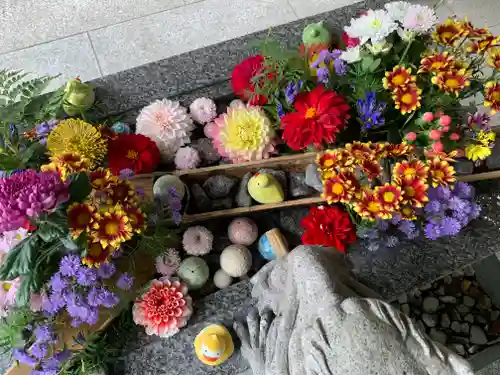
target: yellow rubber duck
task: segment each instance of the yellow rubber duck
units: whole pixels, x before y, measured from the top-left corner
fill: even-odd
[[[284,193],[282,187],[273,175],[266,173],[257,173],[248,181],[248,191],[251,197],[256,201],[260,203],[266,204],[273,203],[281,203],[284,199]]]
[[[202,330],[196,337],[194,342],[195,352],[199,360],[203,363],[210,366],[215,366],[223,363],[234,353],[234,346],[232,338],[228,330],[223,325],[210,325]]]

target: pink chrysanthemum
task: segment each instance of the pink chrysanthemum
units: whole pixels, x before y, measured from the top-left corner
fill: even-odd
[[[197,150],[191,147],[184,147],[179,149],[176,153],[174,161],[177,169],[181,170],[186,169],[193,169],[197,168],[201,161]]]
[[[136,133],[145,135],[155,141],[164,160],[169,162],[174,156],[176,151],[181,147],[190,142],[191,131],[194,129],[193,122],[186,109],[177,102],[165,99],[158,100],[143,108],[137,118]]]
[[[189,254],[196,256],[208,254],[212,248],[213,242],[213,234],[206,228],[202,226],[196,226],[188,228],[184,233],[182,242],[184,250]]]
[[[184,327],[192,314],[192,298],[187,294],[188,290],[187,286],[176,279],[162,278],[158,280],[153,280],[148,291],[144,294],[134,303],[133,310],[133,318],[135,323],[145,327],[146,334],[151,335],[157,335],[164,338],[172,336],[179,332],[180,328]]]
[[[161,255],[156,258],[156,271],[164,276],[170,277],[174,275],[178,270],[180,266],[181,259],[178,251],[173,248],[169,248],[165,253]]]
[[[189,107],[191,116],[195,121],[201,124],[205,124],[212,121],[216,116],[217,118],[216,106],[214,101],[208,98],[203,97],[195,100]]]
[[[25,170],[5,178],[0,178],[0,232],[15,230],[23,226],[29,217],[36,217],[44,211],[50,211],[60,203],[66,201],[69,196],[67,185],[61,181],[58,173],[54,172],[37,172],[33,170]]]
[[[0,317],[4,317],[7,315],[10,308],[15,305],[16,301],[16,295],[21,281],[19,277],[17,279],[10,281],[0,281]]]

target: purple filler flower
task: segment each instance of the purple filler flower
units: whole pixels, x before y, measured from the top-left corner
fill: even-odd
[[[457,220],[455,218],[446,216],[442,219],[441,226],[441,230],[442,236],[454,236],[459,233],[462,227],[461,223]]]
[[[45,146],[47,142],[47,138],[51,131],[58,125],[59,121],[60,120],[48,120],[50,121],[45,121],[40,123],[35,126],[35,129],[36,135],[39,141],[39,143]]]
[[[48,325],[40,325],[35,328],[34,333],[35,337],[38,342],[53,342],[54,340],[54,335],[51,329]]]
[[[65,276],[71,277],[75,276],[78,271],[82,268],[81,260],[79,256],[75,254],[69,254],[62,258],[59,269],[61,274]]]
[[[474,189],[471,184],[466,183],[462,181],[457,181],[455,184],[454,191],[453,189],[453,194],[463,199],[472,199],[474,195]]]
[[[67,288],[69,284],[67,279],[62,276],[61,273],[57,272],[59,273],[54,274],[50,280],[49,283],[50,288],[55,292],[60,292]]]
[[[323,84],[327,84],[329,80],[329,72],[327,68],[323,67],[317,69],[317,78],[318,82]]]
[[[292,81],[290,82],[289,82],[287,87],[285,90],[286,101],[288,105],[292,105],[294,102],[297,95],[298,95],[303,84],[302,80],[300,80],[296,83]]]
[[[383,111],[385,110],[387,104],[382,102],[377,101],[376,97],[376,93],[370,91],[365,94],[365,100],[359,99],[357,101],[357,107],[358,113],[363,124],[363,130],[365,130],[380,126],[385,123],[385,119],[383,115]]]
[[[97,273],[94,269],[83,267],[81,267],[78,271],[76,275],[76,280],[79,285],[84,286],[90,286],[96,283],[97,281]]]
[[[115,306],[119,303],[119,299],[117,295],[106,289],[102,289],[102,306],[106,307],[107,308],[111,308]]]
[[[440,225],[436,223],[427,223],[424,229],[424,233],[427,238],[431,240],[435,240],[439,238],[442,234]]]
[[[477,130],[490,130],[489,123],[491,119],[491,118],[488,114],[484,113],[477,112],[473,114],[469,113],[468,122],[468,126],[473,129],[478,128]]]
[[[182,213],[181,215],[182,207],[182,203],[179,195],[177,191],[174,187],[170,187],[168,190],[167,201],[171,212],[172,218],[175,224],[179,225],[182,219]]]
[[[122,289],[127,291],[131,289],[133,285],[134,279],[133,277],[126,273],[123,273],[120,277],[116,284],[118,288]]]
[[[27,366],[34,367],[37,363],[38,361],[27,353],[24,349],[16,348],[13,351],[12,355],[14,360],[18,361],[22,364],[29,365]]]
[[[46,344],[37,342],[33,344],[30,349],[31,355],[38,359],[44,359],[48,352],[48,347]]]
[[[276,107],[277,113],[277,114],[280,119],[285,116],[285,113],[283,109],[283,105],[280,103],[278,103]]]
[[[107,279],[113,276],[116,271],[116,267],[113,263],[109,262],[107,263],[103,263],[97,271],[97,275],[101,278],[103,279]]]

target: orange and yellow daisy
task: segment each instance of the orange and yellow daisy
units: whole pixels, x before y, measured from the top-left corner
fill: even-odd
[[[454,57],[450,56],[448,52],[444,52],[440,53],[436,53],[423,58],[420,63],[420,67],[419,68],[418,73],[437,73],[447,71],[454,66],[455,61]]]
[[[500,48],[494,48],[489,51],[489,52],[487,61],[488,65],[497,70],[500,70]]]
[[[390,219],[392,216],[392,214],[384,210],[383,209],[380,204],[371,190],[366,189],[362,191],[360,199],[354,202],[353,206],[354,210],[358,215],[364,219],[372,221],[377,218],[386,219]]]
[[[370,146],[371,142],[365,143],[358,141],[354,141],[353,143],[349,143],[345,145],[345,149],[350,156],[354,159],[354,163],[360,163],[366,159],[373,158],[374,154]]]
[[[381,186],[377,186],[375,189],[374,194],[382,209],[389,212],[393,212],[397,211],[403,198],[402,195],[402,191],[400,187],[393,184],[387,183]]]
[[[467,49],[468,52],[473,53],[480,54],[484,53],[490,49],[496,47],[500,47],[500,36],[494,36],[490,35],[485,37],[484,38],[473,42]]]
[[[498,82],[490,81],[485,84],[484,101],[484,106],[491,109],[489,113],[494,114],[498,111],[500,111],[500,83]]]
[[[416,220],[417,218],[416,213],[414,208],[409,206],[404,206],[400,209],[401,219],[406,220]]]
[[[428,198],[426,194],[428,186],[423,180],[415,176],[408,176],[401,178],[398,182],[402,190],[402,203],[408,205],[415,207],[423,207],[424,203],[428,201]]]
[[[463,28],[461,23],[457,21],[452,18],[449,18],[442,24],[437,25],[436,31],[432,33],[433,38],[437,43],[445,45],[454,46],[455,42],[465,35],[465,31]]]
[[[411,84],[404,87],[399,88],[393,92],[393,99],[395,103],[395,108],[399,110],[404,115],[412,112],[421,107],[421,96],[422,90],[418,88],[415,84]]]
[[[393,170],[392,175],[395,180],[400,180],[398,179],[409,177],[421,179],[425,181],[428,176],[428,168],[422,161],[418,160],[406,161],[408,160],[404,160],[395,164]]]
[[[103,248],[110,246],[114,248],[118,248],[122,242],[128,241],[132,238],[133,230],[129,219],[127,215],[119,205],[110,208],[103,212],[96,214],[96,218],[90,233],[93,240],[93,242],[99,242]]]
[[[132,205],[130,206],[125,206],[124,210],[128,217],[133,230],[137,233],[139,234],[143,232],[146,228],[146,216],[142,211],[141,209],[136,206]]]
[[[111,255],[115,250],[115,249],[109,246],[103,247],[100,242],[93,242],[89,241],[88,245],[87,254],[83,259],[82,257],[82,263],[90,267],[98,267],[102,264],[108,262]]]
[[[431,159],[438,158],[445,161],[450,162],[455,162],[458,154],[458,150],[454,150],[447,153],[446,152],[442,152],[434,151],[431,149],[425,149],[424,151],[424,155],[427,159]]]
[[[317,156],[316,161],[323,181],[329,178],[338,172],[350,172],[354,171],[354,159],[343,149],[337,149],[335,150],[329,150]]]
[[[388,144],[386,148],[388,158],[389,157],[395,158],[405,156],[412,154],[415,148],[415,145],[411,144],[409,144],[405,141],[402,142],[398,144]]]
[[[372,150],[375,159],[385,158],[387,155],[387,146],[390,144],[386,142],[384,143],[370,143],[370,147]]]
[[[379,177],[382,171],[382,169],[380,163],[375,159],[366,159],[362,162],[361,166],[361,170],[367,177],[370,182],[374,179]]]
[[[114,178],[112,174],[109,169],[101,168],[97,168],[97,169],[88,173],[88,174],[92,188],[96,190],[105,190],[112,183]]]
[[[339,202],[344,203],[350,202],[359,189],[359,184],[355,177],[352,173],[342,173],[338,175],[334,175],[325,181],[323,187],[323,192],[322,197],[330,204]]]
[[[470,21],[469,22],[467,18],[464,18],[464,19],[460,21],[462,30],[463,30],[464,36],[466,36],[470,38],[475,38],[487,36],[491,35],[491,34],[488,29],[489,28],[475,28]]]
[[[67,216],[68,224],[73,238],[78,238],[83,232],[87,232],[90,230],[95,219],[95,209],[91,205],[84,203],[80,203],[76,202],[67,207]]]
[[[469,86],[470,86],[470,80],[471,76],[470,72],[465,69],[459,70],[452,70],[445,72],[439,73],[431,79],[432,83],[438,86],[442,90],[449,93],[453,93],[457,96],[459,95],[460,91]]]
[[[84,158],[80,155],[76,153],[70,152],[66,152],[50,157],[51,163],[41,166],[41,171],[49,171],[58,172],[62,180],[66,180],[72,173],[76,173],[84,171],[88,171],[90,167],[90,161]]]
[[[431,182],[433,187],[442,186],[447,186],[451,184],[456,181],[455,171],[453,167],[446,161],[438,158],[434,158],[434,159],[426,161],[429,167],[429,173],[431,178]]]
[[[105,192],[108,198],[107,203],[114,205],[118,203],[121,204],[132,204],[136,202],[137,198],[135,190],[133,185],[129,181],[118,178],[115,177],[105,190]]]
[[[386,72],[383,81],[383,87],[386,89],[393,90],[404,87],[415,82],[416,77],[411,75],[411,68],[406,68],[398,65],[393,68],[392,72]]]

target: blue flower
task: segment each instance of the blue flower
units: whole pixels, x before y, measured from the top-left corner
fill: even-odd
[[[365,100],[359,99],[357,101],[357,109],[361,120],[363,124],[363,130],[371,129],[371,128],[380,126],[385,123],[385,119],[383,116],[383,112],[385,109],[387,104],[382,102],[377,101],[375,92],[367,92],[365,96]]]
[[[323,84],[327,84],[329,80],[329,72],[327,68],[322,67],[322,68],[317,69],[317,78],[318,82]]]
[[[277,112],[277,114],[280,119],[285,116],[285,113],[283,109],[283,105],[280,103],[278,103],[276,108]]]
[[[299,93],[303,83],[302,80],[300,80],[296,83],[292,81],[290,82],[285,90],[285,93],[287,104],[290,105],[294,103],[296,97]]]

